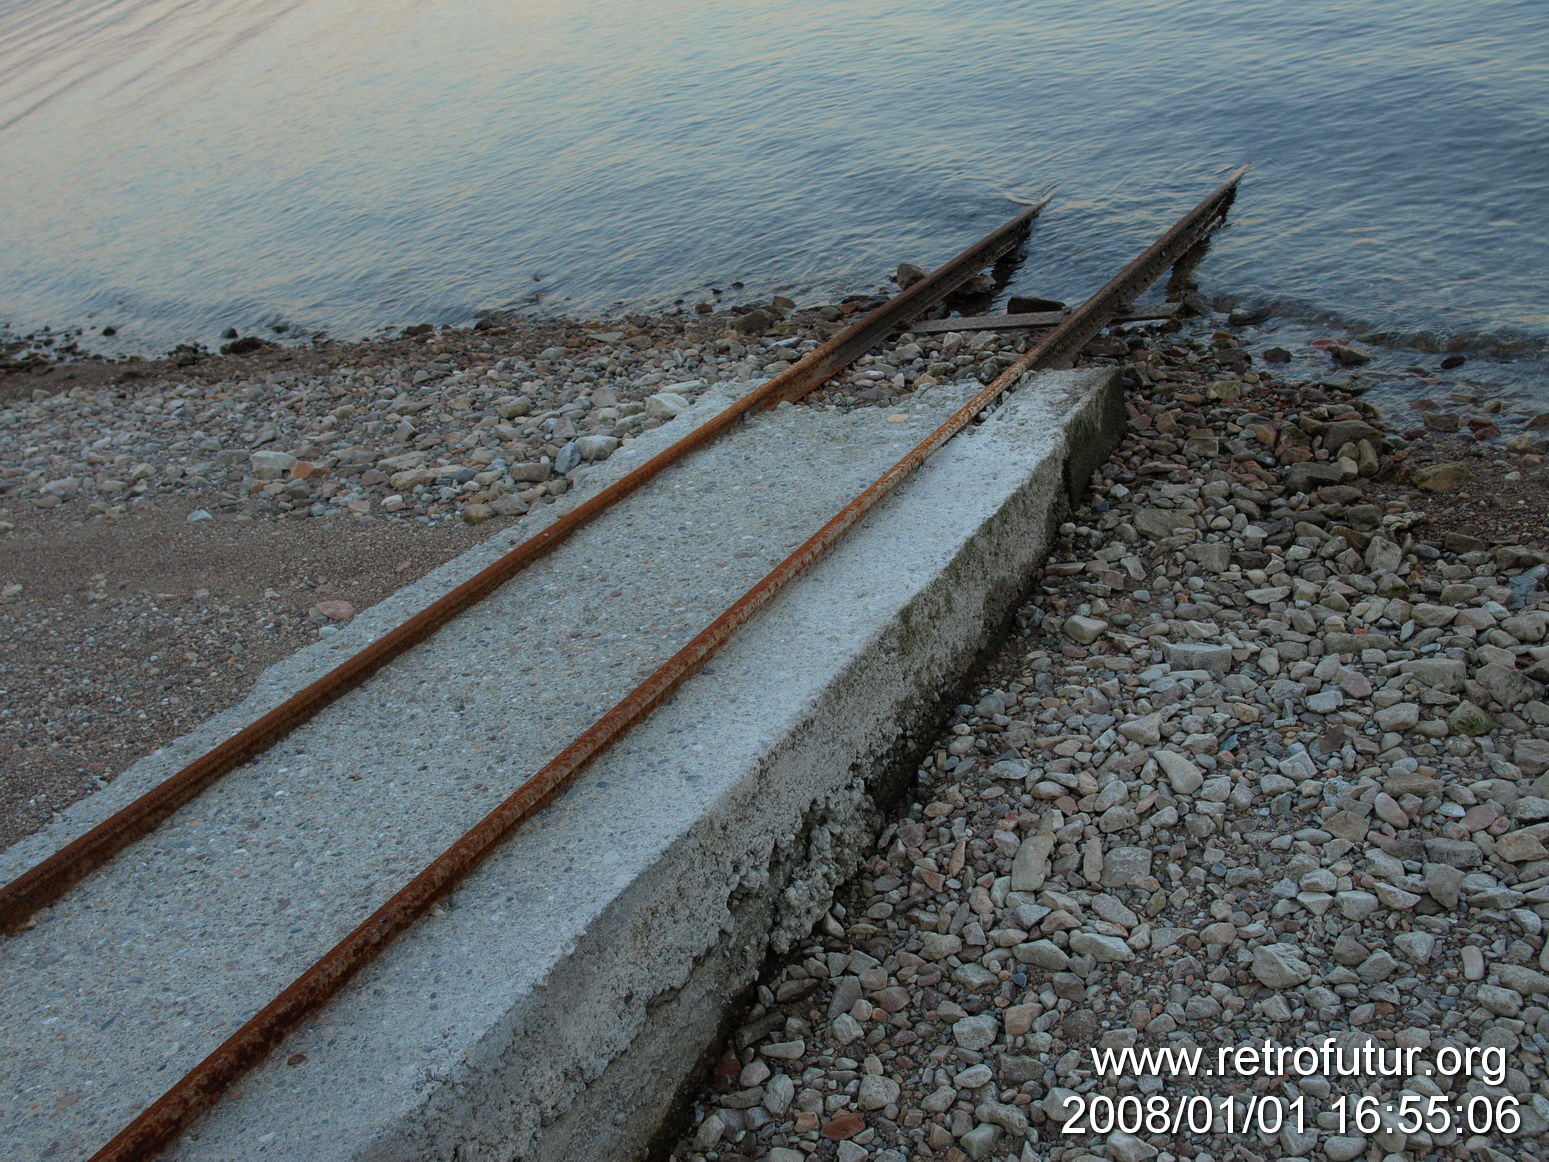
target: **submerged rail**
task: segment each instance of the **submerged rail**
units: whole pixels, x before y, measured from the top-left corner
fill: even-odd
[[[1029,371],[1070,366],[1083,346],[1140,292],[1213,230],[1229,208],[1245,167],[1237,171],[1035,345],[877,479],[695,637],[431,863],[120,1132],[93,1157],[93,1162],[126,1162],[147,1157],[168,1144],[242,1074],[264,1058],[299,1023],[335,995],[383,949],[483,862],[513,831],[566,788],[593,761],[710,660],[745,623],[838,542],[870,510]],[[716,417],[717,432],[754,407],[777,401],[788,390],[803,394],[823,380],[816,379],[797,390],[799,364]],[[859,325],[878,335],[946,292],[939,286],[910,300],[906,291]],[[832,374],[818,370],[847,350],[860,353],[861,333],[853,328],[812,354],[807,376]],[[942,268],[937,274],[1004,244],[1003,253],[1016,243],[1008,231],[1032,218],[1037,206]],[[697,432],[633,472],[625,481],[655,465],[653,476],[673,450],[702,444]],[[513,552],[542,540],[542,533]]]

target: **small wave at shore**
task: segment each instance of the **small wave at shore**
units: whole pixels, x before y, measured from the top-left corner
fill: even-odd
[[[1217,293],[1209,297],[1210,305],[1223,312],[1242,306],[1269,310],[1271,319],[1290,320],[1325,331],[1332,337],[1358,341],[1384,348],[1428,354],[1465,354],[1509,362],[1538,363],[1549,362],[1549,341],[1541,335],[1504,327],[1476,330],[1459,328],[1417,329],[1386,328],[1372,320],[1287,298]]]

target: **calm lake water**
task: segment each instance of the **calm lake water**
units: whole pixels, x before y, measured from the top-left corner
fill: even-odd
[[[868,0],[864,2],[372,0],[8,0],[0,9],[0,318],[13,329],[84,325],[95,349],[148,351],[281,324],[348,337],[417,322],[467,322],[478,308],[518,306],[585,315],[698,301],[718,286],[737,302],[779,289],[801,300],[876,287],[901,258],[934,265],[1018,210],[1013,200],[1061,184],[1013,289],[1079,300],[1242,160],[1255,165],[1201,275],[1207,293],[1269,302],[1315,322],[1432,346],[1493,347],[1537,363],[1549,344],[1549,11],[1543,0],[1187,0]]]

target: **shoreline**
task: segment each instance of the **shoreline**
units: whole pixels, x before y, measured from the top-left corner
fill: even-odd
[[[1352,330],[1320,313],[1257,306],[1253,300],[1232,294],[1190,294],[1186,297],[1195,320],[1213,319],[1237,335],[1256,360],[1271,352],[1271,365],[1313,381],[1339,383],[1342,371],[1355,370],[1379,382],[1377,396],[1387,408],[1423,410],[1438,396],[1450,410],[1462,410],[1486,397],[1495,404],[1495,421],[1504,434],[1549,430],[1549,350],[1516,351],[1485,344],[1469,348],[1447,334],[1426,340]],[[159,356],[99,354],[61,347],[65,357],[51,359],[12,336],[9,348],[0,334],[0,407],[38,392],[181,376],[209,381],[258,369],[282,372],[399,353],[412,359],[427,346],[445,345],[454,350],[469,347],[478,336],[526,332],[573,336],[578,332],[606,333],[629,327],[694,331],[694,324],[727,323],[768,303],[758,300],[731,304],[731,295],[685,307],[653,312],[626,311],[594,317],[523,314],[517,311],[480,312],[473,323],[411,326],[354,339],[337,339],[320,332],[310,338],[240,336],[213,350],[198,344],[182,344]],[[789,314],[793,329],[811,325],[828,303],[795,309],[794,304],[777,321]],[[834,303],[875,305],[891,292],[885,284],[872,294],[851,294]],[[964,313],[999,313],[990,303],[977,303]],[[1350,362],[1330,358],[1334,351],[1356,353]],[[1485,431],[1480,438],[1492,439],[1500,433]],[[792,303],[791,299],[776,294],[775,302]]]

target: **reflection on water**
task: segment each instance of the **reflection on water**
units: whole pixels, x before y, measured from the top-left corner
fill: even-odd
[[[863,4],[710,2],[360,0],[12,0],[0,13],[0,199],[7,208],[0,257],[0,317],[15,325],[113,323],[130,349],[153,349],[282,320],[347,336],[407,322],[466,320],[477,308],[518,304],[576,312],[663,305],[731,279],[811,296],[872,285],[900,259],[937,262],[1015,211],[1013,196],[1063,183],[1014,289],[1078,298],[1241,159],[1255,162],[1236,212],[1202,272],[1206,287],[1397,333],[1542,342],[1549,334],[1549,154],[1549,7],[1536,0],[1191,1],[911,0]]]

